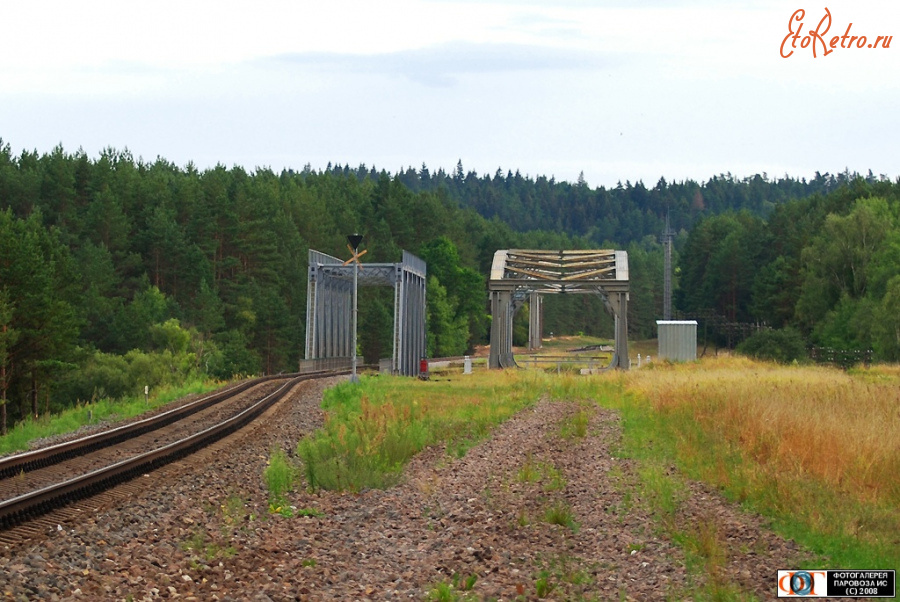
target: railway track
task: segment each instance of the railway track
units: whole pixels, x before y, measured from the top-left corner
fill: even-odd
[[[229,435],[251,422],[282,398],[300,381],[348,374],[350,370],[332,370],[299,375],[264,377],[245,382],[152,417],[76,440],[1,459],[0,461],[0,532],[6,531],[78,500],[92,496],[179,459]]]

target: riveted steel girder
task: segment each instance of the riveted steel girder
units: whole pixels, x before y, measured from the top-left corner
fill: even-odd
[[[627,343],[627,304],[629,292],[629,280],[627,252],[616,250],[563,250],[558,251],[510,249],[497,251],[494,256],[489,283],[492,315],[491,344],[489,363],[490,368],[515,367],[512,349],[513,315],[527,297],[531,302],[529,329],[529,348],[540,347],[541,303],[533,300],[543,294],[597,294],[601,296],[607,309],[615,318],[616,354],[613,363],[616,368],[629,369]]]
[[[345,265],[341,259],[310,249],[309,254],[306,339],[305,356],[307,360],[351,356],[352,288],[354,265]],[[394,287],[394,315],[392,373],[413,376],[419,374],[419,360],[425,356],[426,336],[425,332],[426,300],[425,291],[427,267],[424,261],[404,250],[401,263],[381,263],[361,264],[357,275],[359,287],[390,286]]]

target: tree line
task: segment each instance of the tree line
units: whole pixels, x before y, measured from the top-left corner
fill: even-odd
[[[876,360],[897,361],[900,357],[900,181],[856,177],[830,192],[793,200],[775,207],[766,220],[747,211],[731,212],[704,218],[689,233],[680,251],[677,306],[688,314],[710,309],[735,322],[761,322],[787,335],[787,340],[802,353],[805,346],[813,345],[845,350],[872,350]],[[786,339],[769,337],[773,344]]]
[[[489,326],[486,281],[494,251],[505,248],[623,248],[629,251],[632,283],[629,323],[634,338],[653,337],[662,302],[662,249],[659,238],[667,209],[677,230],[676,248],[689,255],[694,232],[708,223],[703,216],[744,208],[750,218],[725,214],[720,218],[769,225],[798,198],[828,199],[858,182],[848,175],[819,176],[813,181],[721,176],[704,183],[659,183],[652,189],[628,183],[611,190],[510,173],[479,176],[458,166],[454,174],[407,169],[394,174],[362,166],[275,172],[269,169],[179,167],[162,158],[149,163],[126,152],[108,148],[94,158],[58,147],[45,154],[28,150],[16,155],[0,139],[0,394],[3,415],[11,421],[97,397],[134,394],[144,388],[202,375],[218,378],[293,370],[303,352],[308,249],[346,258],[346,234],[362,232],[368,261],[397,262],[404,248],[428,262],[428,351],[431,356],[458,355],[487,342]],[[545,302],[545,332],[611,335],[599,298],[566,296]],[[368,362],[389,355],[393,300],[389,290],[367,289],[360,307],[360,349]],[[771,267],[770,282],[794,274]],[[683,298],[684,307],[708,302]],[[681,279],[690,278],[688,263],[683,263]],[[813,307],[800,314],[814,321]],[[525,315],[517,322],[522,340]],[[742,307],[742,288],[733,307]]]
[[[303,350],[308,250],[312,248],[338,256],[346,255],[346,233],[364,232],[368,261],[398,262],[403,248],[420,255],[433,266],[428,286],[431,352],[462,351],[485,334],[483,279],[478,270],[490,224],[474,212],[458,208],[444,193],[414,193],[386,173],[364,181],[325,173],[305,175],[219,166],[200,172],[191,164],[181,169],[161,158],[151,163],[135,159],[126,151],[106,150],[95,159],[57,147],[50,153],[25,152],[15,156],[0,141],[0,400],[12,421],[94,397],[117,396],[202,374],[220,378],[294,370]],[[362,307],[361,350],[368,360],[389,355],[392,297],[375,293]]]
[[[706,215],[745,210],[760,217],[767,217],[778,206],[790,200],[827,193],[847,185],[859,176],[846,171],[838,174],[818,173],[810,180],[789,177],[771,178],[765,173],[739,179],[729,173],[714,176],[704,183],[695,181],[667,182],[663,177],[649,189],[642,181],[619,183],[613,188],[590,187],[582,175],[573,183],[543,176],[524,176],[519,172],[497,170],[493,175],[466,171],[460,160],[452,174],[440,169],[432,173],[424,163],[418,170],[409,167],[398,171],[395,177],[413,192],[443,190],[462,207],[472,209],[487,219],[497,219],[517,232],[548,230],[586,238],[596,245],[612,240],[621,245],[640,241],[647,236],[658,237],[664,229],[667,213],[674,231],[687,231]],[[376,177],[380,172],[362,165],[355,167],[329,164],[325,171],[334,175],[364,179]],[[881,180],[870,171],[864,178],[868,182]],[[308,165],[303,173],[312,173]]]

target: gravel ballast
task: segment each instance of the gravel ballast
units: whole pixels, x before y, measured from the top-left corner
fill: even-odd
[[[348,600],[425,599],[440,587],[476,600],[554,599],[649,600],[690,599],[711,574],[724,577],[762,599],[774,598],[776,569],[793,567],[803,551],[766,530],[758,518],[743,513],[701,485],[691,483],[675,519],[682,530],[703,524],[725,551],[712,570],[689,572],[684,550],[673,543],[642,499],[633,463],[614,454],[622,430],[617,413],[593,407],[585,437],[564,436],[559,425],[581,408],[575,403],[543,401],[496,428],[492,436],[457,459],[434,447],[411,461],[401,484],[390,489],[348,493],[294,491],[288,497],[293,517],[271,513],[262,475],[271,449],[279,447],[292,456],[299,438],[322,425],[321,394],[335,379],[303,382],[259,422],[185,460],[140,479],[140,490],[84,519],[59,525],[29,543],[1,549],[0,592],[11,599],[72,600]]]

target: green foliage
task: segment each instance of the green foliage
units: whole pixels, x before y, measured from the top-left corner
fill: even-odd
[[[566,484],[565,478],[559,470],[551,464],[543,462],[537,462],[529,455],[525,462],[519,470],[516,477],[519,482],[530,483],[543,482],[543,491],[548,492],[562,490]]]
[[[181,327],[179,320],[174,318],[170,318],[163,323],[150,326],[149,330],[150,338],[154,348],[168,351],[173,355],[187,352],[191,339],[191,333]]]
[[[22,407],[17,408],[19,417],[38,412],[37,399],[46,378],[54,374],[54,366],[63,365],[77,337],[79,326],[76,308],[76,270],[68,248],[64,244],[57,229],[44,229],[40,212],[34,212],[26,219],[18,219],[9,209],[0,209],[0,290],[5,331],[2,353],[6,374],[4,389],[11,398],[31,398],[30,413]]]
[[[861,198],[854,205],[852,210],[846,216],[832,213],[828,214],[821,229],[802,253],[806,274],[817,284],[824,284],[827,296],[834,298],[844,293],[854,299],[864,296],[869,284],[873,263],[878,261],[884,243],[894,222],[886,200],[879,198]],[[807,294],[819,294],[818,288],[814,288]]]
[[[789,327],[784,329],[774,330],[762,330],[752,335],[737,346],[737,352],[759,359],[774,361],[781,363],[787,363],[806,360],[807,354],[805,342],[801,334],[795,329]]]
[[[455,602],[462,599],[462,595],[454,590],[453,584],[442,582],[434,585],[427,593],[427,600],[435,602]]]
[[[529,325],[530,307],[526,305],[515,314],[513,320],[512,343],[515,346],[526,346],[528,343]]]
[[[278,506],[286,506],[285,498],[286,494],[293,489],[296,470],[282,450],[276,449],[271,452],[268,463],[263,472],[263,479],[269,492],[270,504]]]
[[[221,504],[220,508],[222,515],[222,519],[226,527],[234,528],[240,526],[249,514],[246,502],[243,497],[235,494],[230,494],[226,499],[225,503]]]
[[[24,417],[32,380],[38,381],[41,395],[51,386],[54,406],[66,406],[91,389],[121,392],[129,388],[122,362],[92,353],[123,356],[135,350],[144,354],[170,352],[180,366],[180,355],[193,354],[194,369],[219,377],[290,371],[301,354],[306,298],[306,258],[309,247],[343,257],[346,230],[364,232],[371,261],[398,261],[401,248],[430,256],[445,292],[445,307],[437,307],[432,338],[443,353],[459,354],[486,337],[484,278],[477,272],[479,238],[485,232],[485,222],[472,211],[461,210],[443,192],[418,193],[384,172],[285,172],[277,175],[263,168],[250,175],[241,168],[181,169],[162,159],[150,164],[135,161],[129,153],[106,149],[96,160],[58,148],[44,157],[29,152],[13,158],[7,146],[0,148],[0,252],[12,262],[0,265],[0,281],[14,312],[7,325],[10,406],[13,421]],[[392,299],[388,293],[361,312],[361,344],[368,360],[389,355]],[[92,362],[97,383],[77,382],[68,393],[58,388],[56,367],[78,365],[78,361]],[[441,305],[440,291],[433,298]]]
[[[121,398],[130,393],[136,396],[139,385],[129,378],[130,367],[128,361],[122,356],[95,352],[81,362],[82,368],[76,373],[69,376],[60,388],[63,392],[76,399],[93,401],[99,398]]]
[[[249,348],[247,337],[238,330],[230,330],[215,336],[214,341],[222,353],[217,362],[209,367],[212,375],[220,378],[224,378],[234,375],[239,375],[243,376],[256,374],[260,373],[261,360],[258,353]]]
[[[7,419],[7,393],[10,369],[9,362],[12,348],[19,336],[17,330],[10,327],[13,314],[13,310],[7,290],[0,288],[0,414],[0,435],[6,435],[8,430]]]
[[[876,303],[871,299],[867,298],[855,299],[846,294],[842,294],[839,299],[814,326],[811,335],[811,339],[820,345],[841,349],[869,349],[873,347],[874,332],[877,327],[875,320]]]
[[[545,598],[552,595],[552,599],[581,600],[596,600],[596,595],[590,593],[596,590],[592,573],[596,571],[596,565],[592,565],[583,559],[563,553],[558,556],[547,558],[538,557],[536,560],[541,568],[535,573],[535,593],[538,598]]]
[[[318,517],[324,516],[324,512],[321,511],[315,508],[301,508],[296,511],[296,516],[301,517],[317,518]]]
[[[613,337],[613,319],[608,313],[600,297],[593,295],[545,295],[543,303],[544,317],[544,337],[572,334],[583,333],[589,336],[608,339]],[[514,340],[523,344],[527,343],[528,323],[528,314],[523,310],[516,314],[514,322]],[[652,323],[655,329],[656,309],[646,307],[642,309],[638,304],[633,308],[629,305],[629,316],[634,316],[637,311],[650,311],[649,315],[643,315],[637,322]]]
[[[186,551],[192,552],[197,556],[195,569],[200,569],[203,565],[199,561],[211,562],[215,560],[232,558],[237,554],[237,550],[232,546],[228,546],[224,547],[215,541],[210,541],[207,534],[202,531],[196,531],[190,538],[181,544],[181,548]]]
[[[358,333],[359,350],[367,363],[377,364],[380,358],[390,357],[393,351],[392,344],[394,308],[394,297],[392,288],[367,288],[365,303],[359,309],[359,321],[367,326]],[[428,328],[428,337],[433,336],[433,328]],[[426,295],[430,304],[430,293]]]
[[[896,314],[893,301],[900,264],[900,182],[856,178],[833,188],[828,194],[790,201],[776,209],[767,223],[746,213],[711,216],[699,223],[690,233],[680,253],[680,281],[675,302],[688,314],[712,310],[734,322],[766,322],[773,327],[796,329],[810,343],[842,350],[873,349],[877,359],[892,361],[900,359]],[[795,331],[787,339],[779,339],[781,348],[771,358],[798,357]],[[752,355],[768,356],[752,342]],[[785,355],[787,344],[795,351]]]
[[[556,501],[544,510],[544,521],[548,523],[563,526],[569,529],[574,533],[578,533],[579,526],[570,507],[564,501]]]
[[[662,284],[664,273],[664,250],[657,237],[648,235],[641,240],[630,243],[627,248],[629,265],[629,279],[630,297],[628,305],[628,320],[630,336],[637,339],[650,339],[656,337],[656,321],[660,316],[663,289]],[[677,253],[673,253],[673,267],[677,264],[678,258]],[[677,278],[673,278],[673,286],[678,284]],[[612,334],[611,327],[608,332]]]
[[[590,417],[590,412],[588,407],[582,407],[574,414],[564,419],[560,426],[560,436],[565,439],[580,438],[584,438],[587,434]]]
[[[406,424],[395,424],[394,406],[373,406],[362,392],[372,390],[369,379],[363,378],[358,387],[348,383],[328,390],[323,404],[329,417],[324,429],[302,439],[298,445],[298,455],[303,459],[308,487],[314,488],[358,490],[364,488],[385,487],[395,483],[403,463],[428,443],[428,434],[424,425],[412,419],[412,408],[407,413],[411,421]]]
[[[554,586],[547,571],[541,571],[535,582],[535,591],[537,598],[542,599],[547,597],[553,590]]]
[[[478,578],[477,574],[474,573],[464,577],[458,574],[454,575],[454,579],[459,589],[465,591],[469,591],[473,589],[476,583]]]
[[[475,342],[481,341],[486,333],[487,323],[484,312],[487,299],[484,277],[473,269],[462,265],[457,247],[447,236],[441,236],[425,243],[419,251],[420,256],[426,261],[428,268],[428,296],[429,340],[428,347],[429,355],[442,357],[463,355]]]
[[[750,307],[754,278],[764,262],[763,253],[768,246],[768,235],[762,220],[745,212],[710,217],[700,222],[690,233],[681,255],[680,306],[688,312],[710,307],[733,321],[751,321]]]
[[[427,353],[429,357],[439,357],[458,356],[464,354],[467,346],[468,332],[467,324],[464,316],[456,317],[453,305],[449,299],[446,290],[435,277],[431,276],[428,280],[427,295],[427,312],[428,320],[427,343]]]
[[[860,198],[851,204],[847,213],[830,213],[825,216],[822,228],[802,251],[802,282],[796,310],[797,322],[810,332],[812,340],[818,344],[841,349],[875,349],[881,359],[894,359],[898,357],[890,335],[886,336],[894,317],[884,308],[890,304],[892,279],[900,274],[900,203],[894,195],[891,199],[881,197]]]
[[[163,323],[172,310],[170,300],[156,286],[148,286],[135,294],[131,303],[126,306],[118,317],[119,322],[116,326],[119,333],[119,343],[114,351],[125,352],[132,349],[147,349],[152,346],[151,333],[151,328],[155,325]]]
[[[426,595],[426,600],[437,602],[452,602],[477,598],[465,592],[471,592],[474,588],[479,575],[473,573],[467,576],[456,573],[451,578],[450,582],[441,582],[436,584],[430,588]]]
[[[876,348],[882,358],[893,361],[900,359],[900,275],[896,275],[887,282],[885,295],[882,299],[876,329]]]
[[[784,328],[793,318],[799,290],[794,283],[799,277],[797,267],[798,261],[792,261],[784,256],[780,255],[769,263],[761,267],[753,283],[751,314],[777,328]]]
[[[529,455],[525,462],[519,470],[517,474],[517,480],[526,483],[532,483],[538,481],[541,477],[540,465],[533,460]]]
[[[303,438],[298,444],[297,453],[303,462],[307,484],[312,489],[325,489],[358,491],[365,488],[386,488],[396,483],[405,464],[417,453],[428,445],[446,443],[448,453],[463,452],[488,433],[493,426],[508,418],[523,407],[535,402],[541,391],[520,382],[497,384],[489,374],[468,375],[463,383],[437,383],[406,379],[376,378],[363,377],[359,384],[345,383],[328,390],[322,403],[328,417],[322,429]]]
[[[171,319],[164,323],[151,326],[149,332],[158,342],[159,350],[146,352],[135,349],[121,355],[78,349],[73,352],[72,359],[78,364],[79,370],[69,370],[58,378],[56,390],[61,398],[82,401],[108,397],[115,399],[140,394],[146,385],[154,389],[164,386],[173,386],[197,378],[202,378],[210,372],[208,368],[211,358],[218,353],[211,343],[200,341],[198,332],[182,329],[177,320]]]

